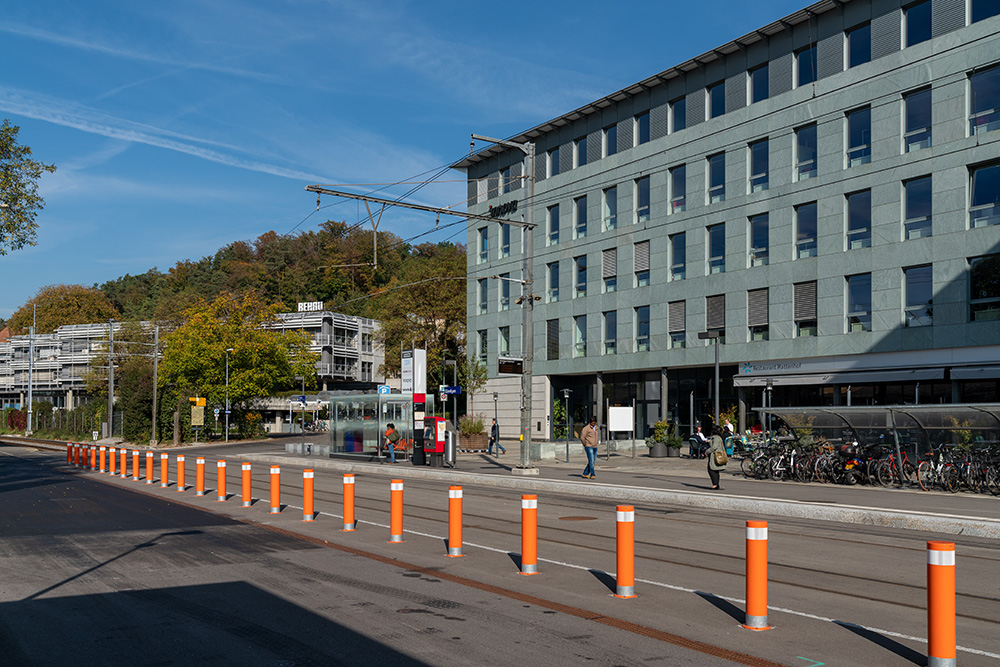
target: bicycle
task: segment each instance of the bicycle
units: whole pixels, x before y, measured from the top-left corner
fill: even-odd
[[[957,493],[959,485],[959,472],[955,465],[951,463],[949,450],[953,445],[943,444],[936,447],[926,455],[926,459],[920,462],[917,468],[917,481],[923,490],[928,491],[937,486],[952,493]]]

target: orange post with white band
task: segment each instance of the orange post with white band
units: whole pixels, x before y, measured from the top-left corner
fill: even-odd
[[[390,510],[390,537],[389,542],[394,544],[404,542],[403,537],[403,480],[399,479],[392,479],[390,485],[390,493],[391,497]]]
[[[270,465],[270,514],[275,514],[280,513],[280,466],[276,465]]]
[[[538,574],[537,555],[537,495],[521,495],[521,502],[522,532],[521,562],[520,575],[531,575]]]
[[[164,452],[160,454],[160,487],[164,488],[168,487],[168,476],[169,454]]]
[[[928,642],[927,667],[955,667],[957,658],[956,613],[956,570],[955,547],[954,542],[938,541],[927,541],[927,598]]]
[[[304,469],[303,474],[303,521],[310,522],[315,520],[314,505],[314,469]]]
[[[462,545],[462,516],[463,494],[462,486],[449,486],[449,525],[447,555],[449,557],[464,557]]]
[[[97,469],[96,457],[97,455],[97,450],[96,446],[91,445],[89,448],[89,467],[92,471]]]
[[[206,494],[205,487],[205,458],[199,455],[196,459],[196,496],[203,496]]]
[[[246,462],[242,462],[242,507],[250,507],[252,503],[251,490],[251,463]]]
[[[767,521],[747,521],[746,522],[746,606],[744,628],[759,631],[771,629],[768,623],[768,578]]]
[[[217,460],[217,502],[225,502],[227,499],[227,489],[226,482],[227,464],[225,460]]]
[[[153,477],[154,455],[153,451],[146,451],[146,469],[145,473],[147,485],[153,484]]]
[[[102,445],[99,449],[99,472],[103,473],[105,472],[106,464],[107,450],[106,446]]]
[[[116,474],[117,464],[117,448],[113,447],[109,447],[109,474],[113,476]]]
[[[140,478],[139,454],[139,450],[133,448],[132,453],[132,477],[133,481],[138,481]]]
[[[185,455],[177,455],[176,459],[177,471],[177,492],[183,492],[186,490],[185,481]]]
[[[123,447],[119,448],[120,456],[120,470],[119,474],[121,478],[126,478],[128,473],[127,469],[128,465],[127,455],[128,453],[126,449]]]
[[[343,500],[344,504],[343,511],[343,523],[342,532],[350,532],[356,530],[355,509],[355,478],[353,474],[344,474],[343,481]]]
[[[616,532],[617,542],[617,559],[616,590],[615,597],[628,599],[637,597],[634,591],[635,582],[634,567],[634,507],[621,505],[616,508],[617,528]]]

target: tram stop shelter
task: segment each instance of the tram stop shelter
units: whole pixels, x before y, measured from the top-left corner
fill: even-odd
[[[388,423],[393,423],[402,436],[397,446],[397,458],[405,458],[412,453],[414,416],[413,395],[409,393],[399,394],[376,394],[334,395],[329,398],[329,451],[332,456],[369,460],[384,456],[380,444]],[[425,413],[433,416],[435,408],[434,395],[425,394]]]

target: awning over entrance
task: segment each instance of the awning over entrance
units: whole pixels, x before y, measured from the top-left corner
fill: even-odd
[[[875,371],[858,371],[795,375],[791,374],[782,374],[751,376],[733,376],[733,382],[735,387],[765,387],[769,381],[773,386],[794,385],[838,384],[845,385],[884,382],[902,382],[944,379],[944,368],[922,368],[920,369],[910,369]]]

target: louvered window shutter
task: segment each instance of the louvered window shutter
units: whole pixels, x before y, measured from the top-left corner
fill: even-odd
[[[649,269],[649,241],[645,241],[634,244],[635,261],[635,272],[648,271]]]
[[[795,321],[814,320],[817,318],[816,297],[816,289],[817,285],[815,281],[799,283],[794,284],[794,311],[793,315]]]
[[[669,333],[680,333],[685,331],[686,323],[686,301],[669,302]]]
[[[725,295],[706,296],[706,328],[709,330],[725,329]]]
[[[547,360],[559,360],[559,319],[547,320]]]
[[[768,325],[768,288],[747,291],[748,305],[748,326],[764,326]]]
[[[612,278],[617,276],[617,248],[611,248],[603,251],[602,278]]]

